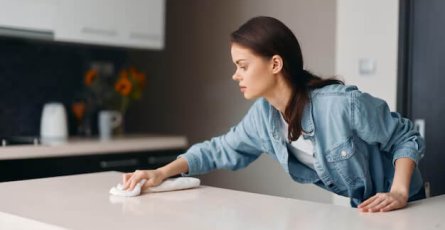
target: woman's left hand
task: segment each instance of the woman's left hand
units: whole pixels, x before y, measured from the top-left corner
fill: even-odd
[[[387,193],[378,193],[375,195],[366,200],[357,207],[360,211],[365,212],[385,212],[403,208],[407,206],[408,196],[407,196],[403,194],[394,192],[391,192]]]

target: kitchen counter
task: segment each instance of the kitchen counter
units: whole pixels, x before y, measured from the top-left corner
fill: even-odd
[[[65,144],[53,146],[48,146],[40,145],[36,146],[30,145],[25,145],[6,147],[0,147],[0,160],[28,159],[31,158],[57,157],[66,156],[76,156],[92,154],[106,154],[124,152],[147,151],[151,151],[167,149],[183,149],[187,147],[187,139],[183,136],[171,136],[149,135],[142,136],[140,135],[135,135],[131,136],[126,136],[118,138],[114,138],[108,141],[102,141],[98,139],[90,139],[72,138]]]
[[[22,181],[0,183],[0,229],[10,229],[9,223],[19,223],[14,229],[118,229],[206,229],[269,229],[306,229],[353,230],[388,229],[394,230],[421,229],[445,229],[443,214],[445,208],[445,195],[411,203],[408,208],[386,213],[361,213],[352,208],[238,191],[205,186],[194,189],[159,193],[146,193],[137,197],[129,198],[110,196],[107,191],[121,180],[121,174],[116,172],[104,172],[100,173],[87,174]]]
[[[140,169],[153,169],[164,165],[176,159],[178,155],[184,152],[187,148],[187,139],[183,136],[137,135],[132,135],[112,139],[108,141],[102,141],[98,139],[86,139],[72,138],[66,143],[62,145],[52,146],[36,145],[38,146],[28,145],[12,146],[0,147],[0,182],[49,177],[105,171],[115,171],[128,172]]]

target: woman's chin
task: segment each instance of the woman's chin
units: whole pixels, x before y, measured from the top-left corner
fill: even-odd
[[[251,100],[256,99],[259,97],[257,96],[244,93],[244,95],[243,95],[246,100]]]

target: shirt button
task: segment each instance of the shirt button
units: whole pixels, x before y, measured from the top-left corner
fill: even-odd
[[[347,152],[343,150],[342,152],[341,150],[341,155],[342,157],[346,157],[347,156]]]

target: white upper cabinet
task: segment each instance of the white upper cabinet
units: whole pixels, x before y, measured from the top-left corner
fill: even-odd
[[[43,32],[53,32],[54,28],[55,17],[57,12],[58,4],[58,0],[0,0],[0,27],[21,30],[25,30]]]
[[[55,39],[61,41],[75,42],[93,44],[119,46],[138,48],[157,49],[162,49],[164,46],[164,30],[165,0],[61,0],[58,12],[58,21],[56,24]]]
[[[164,49],[165,7],[165,0],[0,0],[0,28],[51,33],[56,41],[125,47],[147,49]]]
[[[119,16],[119,12],[117,8],[117,0],[61,0],[60,3],[58,13],[58,21],[56,22],[55,39],[62,41],[74,42],[105,45],[120,45],[122,35],[118,25]]]
[[[122,19],[118,22],[122,32],[123,38],[126,44],[137,47],[155,47],[161,49],[164,47],[164,26],[165,4],[164,0],[118,0],[119,9],[122,14]]]

